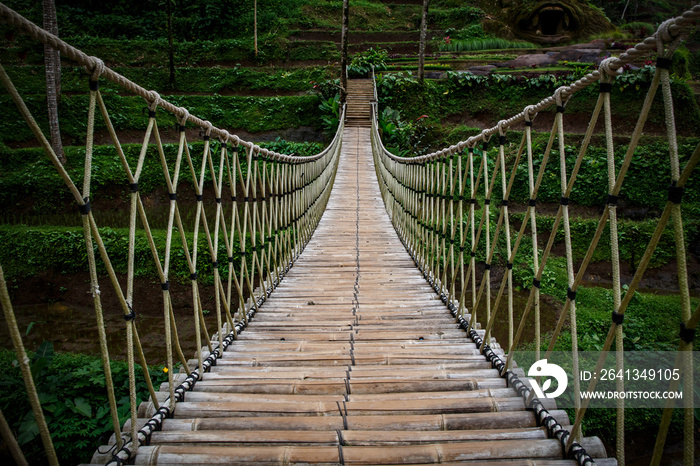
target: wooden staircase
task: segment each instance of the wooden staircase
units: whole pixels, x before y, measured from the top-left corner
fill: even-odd
[[[526,410],[523,399],[492,368],[421,275],[396,236],[382,202],[372,161],[369,129],[350,127],[345,130],[341,159],[329,205],[313,237],[296,263],[248,326],[175,409],[174,417],[163,421],[162,430],[153,433],[149,444],[139,447],[133,464],[409,464],[460,463],[504,465],[577,465],[574,460],[561,460],[562,450],[559,440],[547,438],[546,428],[538,426],[532,411]],[[593,457],[605,457],[605,449],[598,438],[584,438],[581,443]],[[570,428],[569,416],[547,399],[551,415],[566,428]],[[139,424],[144,425],[155,411],[152,401],[139,408]],[[110,455],[96,453],[92,463],[104,463]],[[162,402],[168,394],[165,384],[157,396]],[[597,464],[614,465],[616,460],[602,459]],[[494,340],[492,346],[498,354],[504,354]],[[175,383],[183,382],[185,374],[180,373]]]
[[[346,119],[346,127],[362,127],[367,128],[371,127],[371,111],[370,104],[374,99],[373,83],[371,79],[356,79],[354,80],[348,80],[348,89]]]

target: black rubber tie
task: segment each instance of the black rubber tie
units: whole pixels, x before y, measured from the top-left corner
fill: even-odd
[[[602,82],[599,85],[599,92],[602,93],[610,93],[612,90],[612,83]]]
[[[656,63],[656,67],[658,68],[665,69],[669,70],[672,64],[672,59],[663,57],[658,57]]]
[[[91,91],[95,91],[99,90],[99,81],[94,80],[90,79],[89,82],[89,88]]]
[[[668,201],[669,201],[675,204],[681,204],[683,195],[686,188],[682,187],[675,186],[675,180],[668,188]]]
[[[618,196],[610,194],[607,195],[606,203],[607,205],[612,206],[617,206],[617,205],[619,198]]]
[[[688,344],[693,343],[695,336],[696,332],[696,328],[687,328],[686,323],[682,322],[680,325],[680,331],[679,335],[681,340]]]
[[[129,184],[130,192],[133,193],[137,193],[139,189],[139,184],[137,183],[131,183]]]
[[[623,324],[624,320],[624,314],[620,314],[616,311],[612,311],[612,322],[619,326]]]
[[[575,301],[577,293],[577,292],[573,290],[569,287],[568,289],[567,287],[567,297],[571,302]]]
[[[88,215],[91,211],[91,207],[90,203],[89,198],[84,198],[84,202],[86,202],[82,205],[79,205],[79,210],[82,216],[83,215]]]
[[[128,322],[128,321],[132,321],[135,320],[136,316],[136,314],[132,307],[127,302],[127,305],[131,313],[123,315],[124,320]]]
[[[562,196],[560,202],[561,205],[569,205],[570,198]]]

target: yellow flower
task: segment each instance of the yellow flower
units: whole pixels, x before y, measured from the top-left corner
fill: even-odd
[[[164,367],[163,370],[164,373],[167,373],[168,372],[168,368],[166,367]]]

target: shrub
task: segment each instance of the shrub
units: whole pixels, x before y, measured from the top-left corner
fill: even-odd
[[[31,357],[32,373],[60,464],[88,463],[97,446],[105,443],[113,432],[111,422],[101,359],[91,355],[54,353],[52,343],[44,342]],[[0,361],[5,369],[0,385],[0,406],[12,429],[18,436],[18,440],[30,464],[45,462],[43,446],[38,436],[38,428],[29,404],[15,353],[8,350],[0,350]],[[125,362],[110,361],[120,421],[122,425],[130,416],[128,368]],[[140,379],[141,369],[137,365],[137,404],[148,399],[147,383]],[[168,378],[160,367],[150,367],[149,372],[156,388]]]

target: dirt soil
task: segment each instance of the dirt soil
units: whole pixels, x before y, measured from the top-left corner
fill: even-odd
[[[55,351],[100,354],[94,304],[87,274],[59,274],[51,272],[45,272],[29,279],[8,283],[20,331],[24,337],[25,347],[30,351],[35,350],[44,339],[53,342]],[[165,363],[163,295],[159,281],[152,279],[136,279],[134,283],[134,299],[138,332],[149,364],[161,364]],[[116,359],[125,359],[126,338],[125,321],[114,290],[108,279],[103,277],[100,281],[100,292],[110,357]],[[196,352],[191,285],[171,282],[170,293],[179,337],[185,357],[191,358]],[[213,286],[200,286],[203,308],[209,312],[204,317],[211,336],[217,329]],[[0,328],[0,344],[8,349],[12,347],[7,328],[3,324]],[[124,276],[119,276],[119,283],[125,291],[126,280]]]

